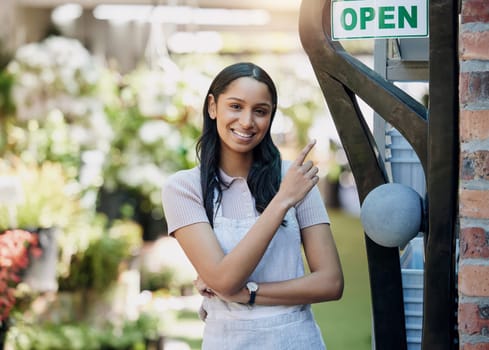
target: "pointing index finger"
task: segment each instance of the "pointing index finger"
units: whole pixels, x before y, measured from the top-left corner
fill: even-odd
[[[316,143],[316,141],[317,140],[313,139],[305,146],[299,154],[295,161],[296,165],[300,166],[301,165],[302,165],[305,159],[309,153]]]

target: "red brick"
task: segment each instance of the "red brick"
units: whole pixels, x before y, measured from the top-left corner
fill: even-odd
[[[484,72],[466,72],[460,74],[460,90],[459,94],[460,98],[460,103],[464,104],[469,103],[486,102],[489,97],[489,72],[482,71]]]
[[[477,227],[469,227],[461,230],[460,233],[460,256],[463,258],[489,258],[489,237],[487,232],[483,228]]]
[[[489,328],[489,321],[488,316],[489,310],[489,300],[487,304],[460,303],[458,307],[458,311],[459,323],[458,328],[460,333],[464,334],[473,335],[479,335],[483,332],[485,333]]]
[[[487,4],[487,0],[466,0],[462,2],[461,17],[462,23],[479,22],[489,22],[489,7]]]
[[[460,51],[460,58],[463,60],[489,60],[489,31],[484,32],[464,32],[460,33],[459,41]],[[489,8],[489,5],[486,6]]]
[[[473,72],[460,72],[459,79],[459,97],[462,108],[460,112],[460,141],[464,143],[474,141],[489,141],[489,111],[485,110],[481,111],[465,110],[463,105],[485,103],[489,98],[489,72]],[[489,342],[483,340],[489,332],[489,298],[486,305],[470,304],[459,304],[458,318],[459,322],[458,328],[461,335],[483,335],[480,343],[468,343],[461,337],[460,350],[489,350]],[[468,296],[481,297],[489,297],[489,266],[462,264],[459,268],[459,294]],[[459,35],[459,57],[461,61],[481,60],[485,61],[489,60],[489,31],[474,32],[470,26],[462,26],[462,30]],[[482,265],[488,262],[489,252],[488,234],[483,228],[475,227],[465,227],[460,230],[460,253],[462,262],[466,259],[480,259]],[[489,216],[489,187],[485,186],[488,191],[460,189],[459,194],[459,216],[487,220]],[[462,180],[486,179],[486,174],[487,163],[484,151],[466,152],[460,155],[460,175]],[[489,23],[489,4],[487,0],[463,0],[461,10],[461,23]],[[470,62],[465,62],[467,71],[472,67]]]
[[[461,265],[459,269],[459,275],[458,279],[459,283],[459,293],[460,293],[466,296],[483,297],[489,297],[489,266],[477,265]]]
[[[460,348],[460,350],[489,350],[489,343],[464,343]]]
[[[475,173],[474,166],[473,162],[469,159],[463,154],[460,154],[460,178],[463,180],[470,180],[474,179]]]
[[[459,213],[461,217],[480,218],[484,219],[489,217],[489,190],[486,191],[482,190],[475,190],[461,189],[459,192]]]
[[[467,180],[489,180],[489,151],[481,150],[482,151],[470,152],[464,152],[461,154],[462,170],[461,175],[462,179]]]
[[[461,142],[466,142],[476,140],[481,140],[489,138],[489,110],[468,110],[462,109],[460,113],[460,134]]]
[[[470,100],[471,96],[470,94],[469,83],[470,74],[468,73],[462,73],[460,74],[459,75],[459,95],[460,103],[465,103]]]

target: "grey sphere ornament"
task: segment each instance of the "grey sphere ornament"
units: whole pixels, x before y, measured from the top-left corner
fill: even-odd
[[[402,247],[405,245],[421,231],[423,212],[423,201],[420,195],[412,188],[403,184],[393,183],[388,183],[377,187],[370,192],[365,198],[362,204],[360,217],[364,230],[368,237],[378,244],[385,247]]]

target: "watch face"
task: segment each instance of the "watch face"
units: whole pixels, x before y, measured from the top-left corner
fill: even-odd
[[[249,291],[252,292],[256,292],[258,290],[258,286],[257,283],[253,282],[248,282],[246,286]]]

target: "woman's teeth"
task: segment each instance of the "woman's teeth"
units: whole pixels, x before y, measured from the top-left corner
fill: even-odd
[[[251,138],[253,135],[254,134],[243,133],[236,130],[232,130],[234,131],[232,132],[241,137],[247,138]]]

